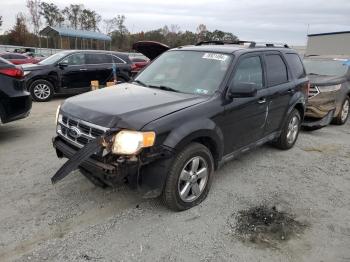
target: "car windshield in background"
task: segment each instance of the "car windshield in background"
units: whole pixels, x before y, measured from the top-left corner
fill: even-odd
[[[327,76],[344,76],[349,68],[349,61],[344,59],[338,59],[340,60],[333,59],[325,60],[327,59],[321,60],[323,59],[304,59],[304,63],[307,73],[307,74],[311,74]]]
[[[141,83],[146,86],[171,91],[186,93],[208,95],[213,94],[218,88],[223,79],[232,60],[232,56],[228,54],[190,51],[171,51],[163,54],[151,64],[136,78],[136,82]]]
[[[43,65],[49,65],[53,64],[57,62],[62,58],[68,54],[65,52],[61,52],[50,56],[47,58],[39,62],[38,64]]]

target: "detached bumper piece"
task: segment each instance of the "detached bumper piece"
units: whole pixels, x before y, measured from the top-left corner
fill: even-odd
[[[303,120],[302,126],[305,130],[314,131],[312,130],[317,130],[329,125],[334,117],[335,109],[331,109],[327,114],[327,115],[320,119],[316,119],[318,120],[307,118]]]
[[[74,170],[79,169],[82,171],[84,176],[88,176],[93,179],[93,176],[105,184],[110,186],[114,186],[121,183],[129,173],[137,169],[137,162],[133,165],[119,164],[118,163],[112,164],[105,163],[96,157],[94,157],[95,153],[102,151],[102,143],[104,139],[108,140],[109,136],[112,136],[111,132],[106,134],[97,138],[89,143],[81,149],[75,148],[68,144],[66,141],[59,137],[55,137],[53,140],[53,145],[59,157],[65,157],[69,159],[56,173],[51,179],[53,184],[57,183],[68,175]]]

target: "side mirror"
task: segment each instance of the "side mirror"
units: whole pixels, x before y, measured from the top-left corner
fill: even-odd
[[[60,68],[68,67],[68,63],[66,62],[59,62],[58,65]]]
[[[258,90],[258,86],[254,83],[240,83],[236,85],[231,85],[229,89],[228,94],[229,98],[241,98],[252,97],[256,96]]]

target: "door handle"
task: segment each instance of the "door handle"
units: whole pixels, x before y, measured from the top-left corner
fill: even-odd
[[[83,68],[81,68],[80,71],[87,71],[87,69]]]
[[[257,103],[259,104],[263,104],[266,103],[266,98],[260,98]]]
[[[288,89],[287,93],[294,93],[295,92],[294,89]]]

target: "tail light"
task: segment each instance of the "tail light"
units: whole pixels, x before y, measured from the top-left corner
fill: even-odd
[[[134,62],[131,66],[131,69],[132,71],[137,69],[138,68],[136,64]]]
[[[0,69],[0,74],[1,74],[12,77],[17,78],[22,78],[24,76],[24,72],[23,72],[22,68],[18,67],[13,67],[15,68],[10,68]]]

